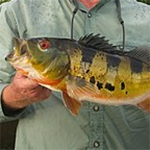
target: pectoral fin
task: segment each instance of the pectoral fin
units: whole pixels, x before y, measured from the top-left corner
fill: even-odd
[[[147,99],[139,103],[138,106],[139,107],[144,110],[148,112],[150,115],[150,97],[147,98]]]
[[[80,100],[78,101],[83,101],[89,98],[90,99],[92,100],[93,99],[98,97],[100,93],[99,94],[99,90],[94,86],[95,85],[91,83],[84,80],[85,79],[70,77],[70,79],[68,81],[67,87],[67,91],[68,95],[74,98],[75,99]]]
[[[78,115],[81,105],[81,102],[78,101],[72,98],[65,92],[63,92],[63,97],[65,106],[69,109],[72,114],[76,116],[77,115]]]

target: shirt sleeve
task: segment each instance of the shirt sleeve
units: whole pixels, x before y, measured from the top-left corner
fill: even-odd
[[[15,73],[15,71],[9,63],[5,61],[5,57],[7,56],[9,52],[13,50],[13,45],[12,38],[19,35],[18,33],[17,26],[15,22],[15,19],[12,12],[11,11],[9,3],[5,4],[0,6],[0,43],[0,96],[1,98],[1,94],[4,87],[10,83]],[[4,112],[3,113],[2,101],[0,97],[0,122],[12,120],[17,119],[20,117],[25,115],[27,111],[26,110],[26,109],[22,111],[17,111],[19,112],[11,115],[7,116],[6,116]],[[27,108],[28,109],[31,107]]]

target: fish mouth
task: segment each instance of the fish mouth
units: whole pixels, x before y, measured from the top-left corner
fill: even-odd
[[[15,51],[12,52],[5,57],[5,61],[10,61],[13,57],[15,55]]]
[[[30,58],[31,57],[29,53],[27,48],[27,44],[25,40],[14,37],[13,39],[14,45],[13,51],[5,57],[5,60],[8,61],[14,61],[23,56],[26,56]]]
[[[25,45],[23,45],[20,50],[18,54],[18,52],[16,52],[16,48],[14,48],[14,50],[5,57],[5,61],[14,61],[20,58],[20,57],[24,57],[25,56],[29,58],[31,57],[27,49],[26,50],[27,46]]]

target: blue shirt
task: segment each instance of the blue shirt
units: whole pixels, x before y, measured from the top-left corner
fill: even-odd
[[[63,103],[60,93],[53,92],[49,98],[43,102],[36,103],[28,107],[20,113],[10,116],[5,116],[0,104],[0,120],[1,122],[19,119],[19,124],[17,130],[15,149],[20,150],[89,150],[96,149],[103,150],[128,150],[135,149],[137,150],[150,149],[150,129],[149,125],[150,121],[150,115],[144,111],[135,106],[107,106],[99,104],[87,102],[84,103],[78,116],[72,116]],[[42,0],[14,0],[5,4],[0,7],[0,65],[0,92],[10,82],[15,73],[13,68],[3,59],[13,48],[12,39],[13,35],[21,38],[46,37],[57,37],[70,38],[71,23],[72,15],[75,5],[68,0]],[[122,45],[122,27],[118,19],[118,14],[116,10],[116,5],[114,0],[103,0],[90,10],[88,10],[79,2],[79,6],[80,9],[75,16],[74,25],[74,38],[78,40],[80,36],[91,33],[99,33],[109,39],[111,43],[118,46]],[[130,49],[142,45],[150,45],[150,7],[145,4],[139,3],[134,0],[121,0],[121,12],[125,25],[125,48]]]

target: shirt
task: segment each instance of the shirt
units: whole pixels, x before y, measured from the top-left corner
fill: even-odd
[[[78,116],[72,116],[63,103],[61,94],[57,92],[53,92],[49,98],[43,102],[39,102],[32,105],[23,110],[22,112],[11,116],[5,116],[2,109],[2,103],[0,106],[0,120],[1,122],[19,119],[19,122],[17,130],[15,149],[18,150],[134,150],[146,150],[150,149],[150,115],[144,111],[135,106],[107,106],[100,104],[85,102],[82,107]],[[47,37],[53,37],[70,38],[71,24],[72,16],[75,5],[69,0],[13,0],[10,2],[5,4],[0,7],[0,78],[0,92],[10,82],[15,73],[13,68],[3,59],[13,48],[12,37],[16,36],[22,38]],[[77,39],[86,34],[94,33],[95,34],[99,33],[115,45],[122,45],[122,27],[119,21],[115,1],[113,0],[103,0],[90,10],[88,10],[80,3],[78,3],[79,9],[75,15],[73,28],[74,34],[74,38]],[[121,0],[121,12],[125,27],[125,49],[129,50],[141,45],[150,45],[150,8],[148,5],[137,2],[134,0]]]

